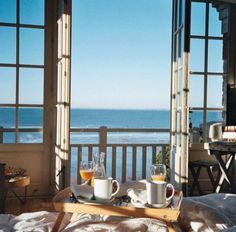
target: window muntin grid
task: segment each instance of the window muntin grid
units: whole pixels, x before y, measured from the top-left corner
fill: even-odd
[[[0,31],[5,32],[1,34],[1,39],[4,45],[4,38],[7,48],[3,47],[6,51],[0,54],[0,80],[3,84],[2,88],[7,87],[7,96],[0,96],[0,111],[2,116],[0,116],[0,132],[2,134],[0,143],[43,143],[43,137],[44,93],[44,72],[45,68],[44,64],[45,30],[45,23],[44,0],[35,0],[32,7],[32,1],[20,0],[8,0],[0,2]],[[31,88],[38,88],[34,91],[28,87],[27,78],[31,78],[30,83],[34,80],[39,85],[32,84]],[[38,96],[33,101],[31,96],[26,94],[27,91]],[[27,71],[31,70],[32,77]],[[30,7],[31,11],[27,11]],[[5,93],[6,89],[2,89]]]
[[[191,43],[190,52],[190,110],[190,121],[198,132],[199,138],[197,142],[195,139],[194,143],[208,141],[208,137],[209,125],[213,122],[218,121],[222,121],[222,113],[224,109],[219,99],[219,94],[223,94],[223,78],[225,74],[223,70],[222,50],[223,46],[223,37],[219,32],[221,26],[221,22],[215,23],[217,13],[215,8],[213,8],[211,4],[199,1],[191,0],[191,30],[190,39]],[[214,92],[217,93],[217,103],[213,104],[209,95],[212,91],[211,85],[214,83]],[[191,90],[191,83],[196,83],[203,88],[197,88]],[[200,13],[203,17],[194,17],[195,13],[199,13],[199,9],[201,9]],[[217,55],[211,56],[212,52],[216,53],[214,49],[218,49]],[[193,102],[193,99],[199,98]],[[214,19],[214,27],[212,26]],[[213,82],[215,77],[215,83]],[[200,76],[201,82],[199,79]],[[222,86],[219,84],[222,83]]]
[[[181,146],[182,132],[182,115],[181,111],[182,107],[182,90],[183,86],[182,85],[183,74],[184,50],[184,13],[185,5],[184,7],[185,1],[183,0],[176,0],[178,1],[174,1],[175,7],[174,5],[175,12],[174,17],[174,30],[173,34],[174,34],[173,38],[174,42],[173,55],[173,79],[172,86],[173,92],[175,95],[174,99],[172,102],[172,116],[174,119],[172,122],[172,124],[174,139],[173,141],[174,145]]]

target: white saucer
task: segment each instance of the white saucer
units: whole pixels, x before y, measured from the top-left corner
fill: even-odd
[[[171,202],[171,200],[166,202],[167,203],[161,204],[150,204],[146,203],[148,204],[143,204],[139,202],[136,202],[131,199],[131,204],[136,207],[139,208],[144,208],[148,207],[153,208],[165,208],[169,206]]]
[[[112,204],[114,202],[115,198],[116,197],[114,197],[107,201],[102,200],[88,199],[83,198],[79,197],[77,197],[77,199],[79,203],[88,204]]]
[[[163,204],[148,204],[149,207],[158,208],[165,208],[169,206],[171,202],[171,200],[169,201],[167,201]]]

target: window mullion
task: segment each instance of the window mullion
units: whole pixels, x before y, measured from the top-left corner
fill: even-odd
[[[15,142],[18,143],[19,129],[19,53],[20,33],[19,22],[20,24],[20,0],[17,0],[16,11],[17,11],[16,14],[16,118],[15,116],[16,123],[16,127]]]
[[[203,138],[205,142],[207,138],[207,102],[207,94],[208,76],[208,44],[209,24],[209,3],[206,3],[206,10],[205,27],[205,46],[204,63],[204,96],[203,109],[204,107],[203,116],[203,125],[204,123],[203,132]]]

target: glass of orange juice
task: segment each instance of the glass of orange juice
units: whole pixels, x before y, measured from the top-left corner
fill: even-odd
[[[84,183],[88,183],[91,179],[92,181],[93,175],[94,177],[93,161],[81,161],[80,164],[80,172],[81,178],[86,182]]]
[[[153,164],[151,167],[151,179],[154,181],[165,181],[166,179],[166,165],[162,164]]]

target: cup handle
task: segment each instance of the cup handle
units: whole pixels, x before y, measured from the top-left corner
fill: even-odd
[[[116,180],[112,180],[112,187],[115,182],[117,186],[117,190],[113,193],[112,192],[111,197],[115,196],[119,191],[120,187],[120,185],[118,181]]]
[[[170,201],[173,197],[175,193],[175,190],[173,185],[169,183],[167,185],[167,189],[169,186],[172,190],[172,192],[171,196],[166,199],[166,201]]]

